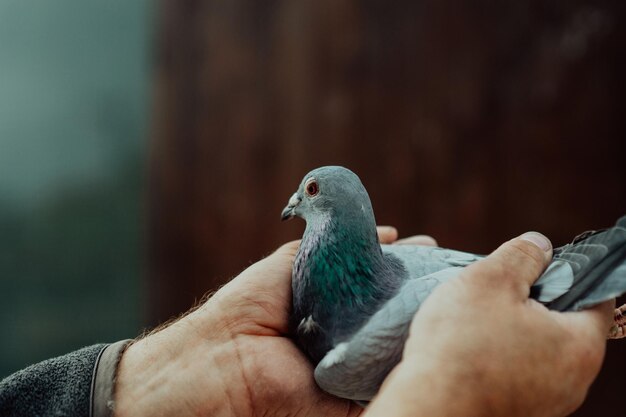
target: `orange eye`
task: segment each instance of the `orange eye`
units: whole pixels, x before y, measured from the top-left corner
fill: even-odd
[[[314,179],[307,184],[306,185],[305,190],[308,195],[312,197],[318,194],[319,190],[318,184]]]

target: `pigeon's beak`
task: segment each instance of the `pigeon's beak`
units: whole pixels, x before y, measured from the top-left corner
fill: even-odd
[[[300,204],[301,200],[297,193],[294,193],[290,199],[287,206],[284,208],[281,214],[281,220],[284,221],[290,219],[295,216],[295,208]]]

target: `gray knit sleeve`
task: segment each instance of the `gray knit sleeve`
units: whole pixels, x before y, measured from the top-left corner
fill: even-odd
[[[0,381],[0,416],[63,416],[68,417],[89,415],[91,389],[95,366],[100,354],[107,345],[103,344],[96,344],[65,355],[38,363],[15,373]]]

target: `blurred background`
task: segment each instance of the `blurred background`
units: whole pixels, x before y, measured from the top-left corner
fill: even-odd
[[[303,221],[280,223],[279,213],[305,173],[319,165],[342,164],[358,173],[369,191],[379,224],[395,224],[403,235],[428,232],[443,246],[484,254],[524,230],[541,230],[558,246],[584,230],[609,226],[626,211],[626,55],[626,4],[622,1],[403,1],[272,0],[148,1],[0,1],[0,249],[0,378],[28,364],[90,344],[128,338],[189,308],[197,300],[285,241],[301,236]],[[577,416],[624,415],[617,407],[626,366],[626,341],[610,342],[605,366]]]
[[[142,289],[145,277],[145,173],[153,71],[150,59],[153,43],[155,5],[148,1],[88,1],[80,0],[36,1],[2,0],[0,4],[0,335],[0,378],[31,363],[97,342],[135,336],[147,318],[143,314],[147,298]]]

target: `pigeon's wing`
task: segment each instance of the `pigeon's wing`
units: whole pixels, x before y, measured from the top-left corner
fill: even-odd
[[[552,309],[563,311],[568,310],[579,310],[616,297],[626,292],[626,215],[618,220],[616,226],[607,230],[587,232],[577,237],[571,244],[555,249],[553,261],[548,268],[531,288],[531,297],[547,305]],[[466,266],[483,258],[484,256],[440,248],[399,245],[383,245],[383,252],[392,254],[401,260],[411,278],[420,277],[453,266]]]
[[[479,260],[484,258],[484,256],[459,251],[436,247],[421,246],[413,245],[381,245],[382,249],[385,254],[390,254],[401,260],[407,272],[410,279],[413,279],[428,275],[438,271],[452,267],[461,267],[469,265]]]
[[[422,303],[435,287],[444,281],[457,276],[461,267],[452,267],[418,279],[408,280],[395,297],[391,298],[365,325],[348,340],[338,344],[335,348],[328,352],[315,369],[315,379],[319,386],[326,391],[337,396],[362,401],[369,401],[377,392],[385,377],[400,360],[411,321]]]
[[[552,309],[561,311],[582,309],[616,297],[626,292],[626,215],[617,222],[616,226],[603,231],[586,233],[575,239],[573,243],[555,250],[554,262],[537,283],[541,284],[543,279],[544,289],[550,281],[565,287],[569,279],[570,284],[564,292],[549,302],[548,307]],[[547,275],[548,281],[543,277]]]

